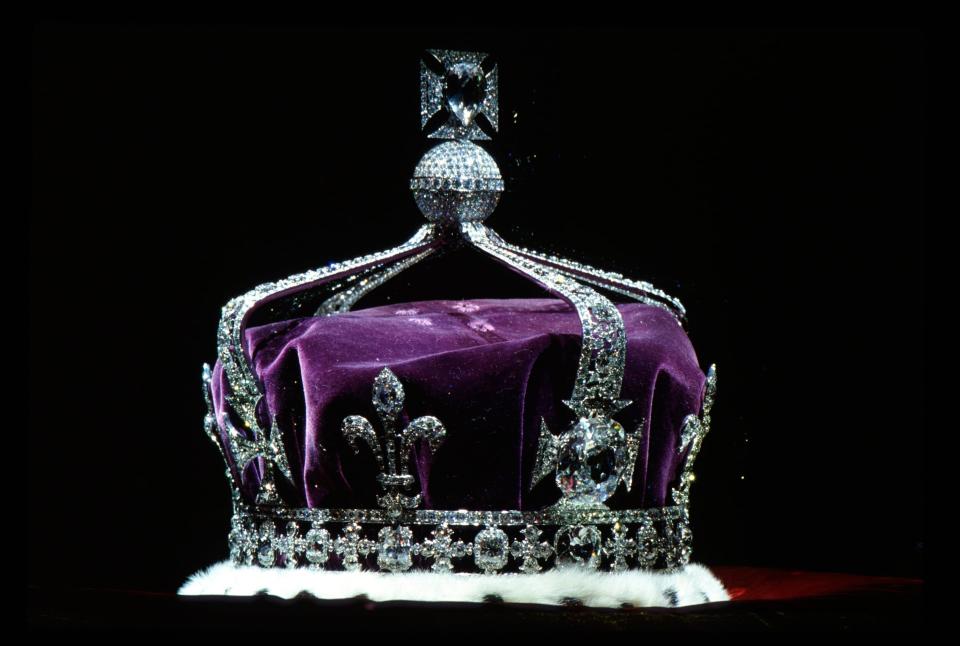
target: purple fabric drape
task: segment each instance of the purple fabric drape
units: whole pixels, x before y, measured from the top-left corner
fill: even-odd
[[[426,414],[440,418],[448,436],[434,455],[417,447],[412,471],[423,485],[423,508],[490,510],[543,508],[560,498],[552,477],[529,489],[542,416],[556,435],[573,422],[573,414],[560,402],[571,394],[580,347],[579,318],[568,304],[555,298],[417,302],[371,308],[330,317],[297,319],[248,329],[247,336],[255,370],[265,385],[268,406],[283,433],[294,482],[279,489],[291,504],[313,507],[377,507],[376,462],[365,448],[356,456],[341,434],[341,421],[348,415],[364,415],[378,429],[380,423],[371,402],[373,379],[386,366],[398,376],[406,391],[404,421]],[[669,504],[669,491],[678,479],[682,456],[677,452],[682,419],[699,411],[706,379],[688,337],[672,316],[660,308],[639,304],[620,304],[628,339],[622,398],[633,402],[614,417],[631,433],[646,420],[631,492],[622,487],[606,503],[613,508],[655,507]],[[226,380],[218,363],[213,374],[214,405],[218,412],[229,412],[223,394]],[[256,490],[259,465],[249,465],[243,473],[244,491],[249,496]]]

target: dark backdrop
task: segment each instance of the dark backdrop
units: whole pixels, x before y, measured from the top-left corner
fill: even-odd
[[[230,500],[220,456],[201,430],[200,364],[215,359],[215,330],[221,304],[261,282],[394,244],[406,238],[422,220],[405,184],[429,142],[419,133],[418,56],[427,47],[490,51],[501,64],[502,133],[490,146],[506,174],[508,191],[489,223],[511,241],[571,255],[653,282],[682,299],[690,312],[689,332],[703,364],[718,362],[720,377],[714,428],[698,461],[694,492],[695,558],[704,562],[920,575],[923,550],[923,155],[925,84],[921,35],[894,31],[490,32],[341,31],[299,28],[91,27],[45,25],[35,29],[33,51],[33,204],[29,245],[30,582],[174,589],[190,573],[225,556]],[[508,273],[470,254],[458,254],[412,272],[371,300],[536,294]]]

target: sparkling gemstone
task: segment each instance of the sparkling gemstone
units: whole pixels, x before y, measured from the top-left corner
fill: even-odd
[[[617,487],[626,464],[627,457],[625,432],[621,425],[608,418],[582,418],[562,436],[557,461],[556,482],[563,493],[565,502],[577,504],[594,505],[602,503],[613,494]]]
[[[555,551],[558,564],[573,564],[584,565],[596,569],[600,563],[601,533],[594,525],[576,525],[574,526],[565,526],[559,529],[555,538]]]
[[[658,536],[652,521],[648,518],[644,518],[639,525],[637,532],[638,558],[639,565],[643,568],[649,568],[654,565],[658,557]]]
[[[402,408],[405,397],[403,387],[398,379],[388,368],[384,368],[375,379],[373,393],[373,404],[380,414],[389,417],[395,417]]]
[[[330,536],[328,531],[324,529],[313,528],[307,532],[305,539],[306,543],[305,557],[311,565],[319,566],[325,564],[328,560],[330,549]]]
[[[461,62],[450,66],[447,70],[444,87],[444,99],[449,110],[465,127],[470,125],[481,107],[486,96],[486,78],[480,66],[474,63]]]
[[[407,527],[399,526],[397,527],[388,527],[381,529],[378,535],[377,558],[377,564],[382,570],[393,571],[406,571],[412,566],[412,556],[411,552],[412,542],[412,531]]]
[[[488,526],[475,536],[474,547],[474,557],[477,567],[487,573],[501,569],[506,565],[508,558],[508,551],[509,539],[503,530]]]
[[[261,545],[258,550],[257,559],[260,565],[264,567],[271,567],[275,564],[276,558],[276,553],[272,546],[268,544],[264,545]]]

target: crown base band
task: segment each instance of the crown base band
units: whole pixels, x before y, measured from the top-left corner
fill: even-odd
[[[398,572],[430,570],[435,572],[532,573],[570,565],[603,571],[647,570],[673,571],[689,563],[692,538],[687,508],[680,506],[633,510],[551,508],[539,511],[406,510],[394,521],[381,509],[277,509],[239,505],[234,515],[229,540],[231,562],[235,565],[333,570]]]

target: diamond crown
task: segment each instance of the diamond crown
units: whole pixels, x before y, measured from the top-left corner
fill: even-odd
[[[218,332],[218,368],[223,374],[222,400],[214,404],[214,370],[204,365],[203,392],[209,408],[203,426],[224,457],[235,507],[229,541],[233,562],[266,567],[372,569],[391,572],[426,566],[435,571],[470,570],[486,574],[511,570],[529,574],[563,563],[617,571],[632,568],[677,568],[689,560],[691,541],[688,510],[693,463],[708,430],[716,383],[715,368],[709,370],[700,410],[691,411],[676,430],[681,468],[667,506],[641,509],[612,509],[606,502],[622,488],[629,491],[644,441],[645,423],[627,431],[614,417],[631,402],[621,398],[627,349],[623,316],[600,290],[664,310],[682,325],[686,312],[679,301],[651,285],[564,258],[512,245],[481,223],[495,208],[505,186],[494,157],[471,140],[488,140],[498,129],[498,72],[485,53],[430,50],[421,64],[421,125],[430,137],[448,140],[430,149],[416,166],[410,185],[415,201],[428,220],[410,239],[396,247],[258,286],[224,306]],[[478,510],[424,508],[421,476],[410,468],[413,451],[441,452],[450,429],[430,414],[405,421],[405,386],[389,367],[384,367],[370,386],[376,420],[352,413],[341,420],[340,435],[355,453],[369,453],[377,467],[377,509],[297,507],[288,503],[281,492],[292,477],[290,461],[292,436],[265,400],[264,389],[253,368],[245,332],[253,313],[285,301],[295,313],[307,294],[321,296],[317,316],[335,316],[348,312],[362,296],[448,245],[451,229],[467,244],[517,272],[568,303],[580,318],[581,342],[572,392],[564,402],[574,420],[559,433],[542,420],[529,489],[552,480],[560,498],[544,509]],[[253,469],[254,495],[244,490],[248,470]]]

